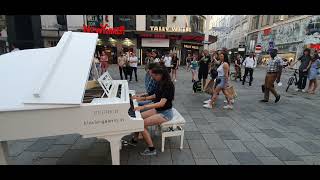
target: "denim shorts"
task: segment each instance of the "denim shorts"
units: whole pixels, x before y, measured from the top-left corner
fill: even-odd
[[[215,86],[221,88],[223,89],[224,87],[225,89],[226,81],[225,77],[217,77],[217,81],[220,82]]]
[[[157,113],[158,113],[164,118],[169,121],[172,120],[173,116],[173,112],[171,108],[163,111],[157,111]]]

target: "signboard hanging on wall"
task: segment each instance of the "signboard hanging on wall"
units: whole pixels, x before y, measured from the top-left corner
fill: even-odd
[[[144,47],[169,47],[169,41],[171,40],[167,39],[163,39],[147,38],[142,38],[141,41],[141,46]]]

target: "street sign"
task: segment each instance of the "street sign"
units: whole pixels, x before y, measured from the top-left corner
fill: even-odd
[[[262,47],[261,45],[256,45],[255,49],[255,53],[261,53]]]

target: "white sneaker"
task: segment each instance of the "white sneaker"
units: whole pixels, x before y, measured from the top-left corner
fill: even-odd
[[[231,105],[227,105],[222,108],[226,109],[233,109],[233,106]]]
[[[176,80],[175,78],[174,82],[178,81]]]
[[[301,90],[297,88],[297,89],[294,90],[297,92],[299,92]]]
[[[212,105],[210,104],[206,104],[202,106],[205,108],[212,109]]]
[[[302,91],[304,94],[306,92],[303,88]]]
[[[230,103],[234,104],[235,100],[233,99],[229,101],[232,102]],[[227,103],[227,100],[224,100],[224,103]]]
[[[205,104],[209,104],[211,101],[211,99],[209,99],[203,102]]]

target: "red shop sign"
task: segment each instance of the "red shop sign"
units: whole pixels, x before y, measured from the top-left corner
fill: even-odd
[[[318,50],[320,50],[320,44],[312,44],[311,43],[310,48]]]
[[[124,35],[125,33],[125,27],[123,26],[118,27],[110,28],[108,24],[104,25],[100,24],[100,27],[95,27],[83,25],[83,32],[96,33],[100,34],[117,35]]]

